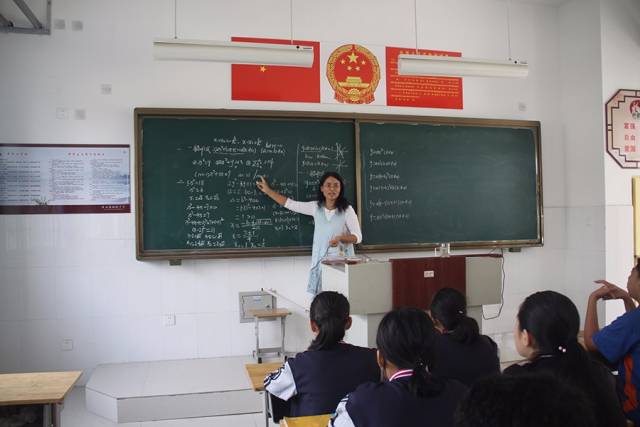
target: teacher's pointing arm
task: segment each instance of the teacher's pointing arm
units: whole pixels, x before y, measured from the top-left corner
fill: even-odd
[[[268,183],[263,176],[260,176],[260,180],[256,182],[258,189],[268,196],[281,206],[284,206],[287,200],[287,197],[277,192],[270,187]]]

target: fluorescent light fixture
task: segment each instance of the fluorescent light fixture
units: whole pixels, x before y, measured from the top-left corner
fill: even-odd
[[[398,59],[398,74],[409,76],[464,76],[487,77],[504,77],[525,78],[528,74],[528,66],[527,62],[513,60],[507,61],[499,61],[479,59],[472,59],[461,57],[435,56],[430,55],[399,54]]]
[[[276,65],[282,66],[312,67],[314,59],[313,47],[308,46],[234,42],[176,39],[154,39],[154,58],[161,60],[180,60],[226,62],[236,64]]]

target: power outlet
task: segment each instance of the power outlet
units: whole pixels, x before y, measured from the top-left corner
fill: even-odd
[[[61,344],[61,350],[64,351],[72,351],[74,347],[73,339],[62,339]]]
[[[65,120],[68,119],[69,113],[69,109],[65,107],[59,107],[57,108],[56,109],[56,118],[61,120]]]
[[[110,95],[112,92],[112,85],[110,84],[105,83],[100,85],[100,93],[104,95]]]
[[[171,326],[175,326],[176,322],[176,315],[174,314],[167,314],[163,315],[163,322],[164,326],[168,327]]]

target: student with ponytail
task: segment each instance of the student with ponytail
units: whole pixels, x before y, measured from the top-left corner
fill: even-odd
[[[379,380],[380,374],[376,361],[376,350],[351,345],[343,342],[345,331],[351,326],[350,307],[347,298],[338,292],[326,291],[315,296],[310,307],[310,326],[315,336],[307,350],[287,360],[282,368],[266,377],[264,381],[266,390],[277,398],[291,402],[290,416],[303,416],[333,413],[340,399],[353,390],[361,383]]]
[[[384,377],[384,382],[363,384],[341,401],[329,425],[337,427],[365,426],[369,427],[398,426],[406,427],[421,426],[437,427],[453,425],[453,413],[466,392],[466,387],[458,381],[441,379],[433,376],[428,371],[432,362],[432,347],[436,332],[430,318],[421,310],[410,308],[401,308],[385,314],[379,326],[376,340],[378,348],[377,360]]]
[[[456,379],[468,386],[472,385],[479,379],[486,376],[500,373],[500,367],[496,342],[484,335],[480,335],[477,322],[467,315],[466,302],[464,295],[452,288],[443,288],[438,291],[433,298],[430,309],[431,315],[438,333],[435,340],[433,361],[430,371],[434,375]]]
[[[584,392],[592,407],[596,418],[596,425],[602,427],[626,426],[626,421],[616,394],[613,377],[604,365],[589,357],[585,350],[577,340],[580,322],[579,314],[575,305],[568,297],[553,291],[544,291],[531,294],[521,305],[517,317],[515,329],[515,342],[519,354],[528,359],[528,363],[521,365],[512,365],[503,372],[508,375],[537,372],[547,372],[562,380],[577,387]]]

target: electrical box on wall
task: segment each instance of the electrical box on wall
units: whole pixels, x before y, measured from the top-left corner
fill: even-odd
[[[240,323],[253,322],[254,318],[251,312],[261,310],[271,310],[276,309],[276,298],[272,295],[263,291],[257,291],[253,292],[239,292],[239,301]],[[261,319],[261,321],[271,320],[275,320],[275,318],[271,319]]]

